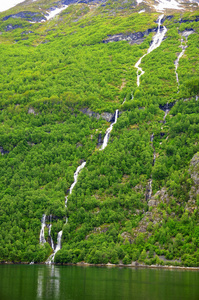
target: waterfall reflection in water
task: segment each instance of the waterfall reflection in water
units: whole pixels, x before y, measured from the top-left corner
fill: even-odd
[[[48,267],[47,265],[45,269],[43,266],[40,266],[38,270],[37,283],[37,299],[59,299],[60,295],[60,269],[54,266],[55,265],[51,265]]]

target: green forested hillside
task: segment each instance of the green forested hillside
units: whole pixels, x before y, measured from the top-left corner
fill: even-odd
[[[144,57],[140,65],[145,73],[141,76],[139,88],[136,83],[137,75],[136,62],[146,53],[157,30],[157,19],[160,13],[154,11],[138,12],[145,7],[143,2],[138,8],[133,1],[122,9],[115,1],[104,4],[71,4],[59,15],[49,21],[32,23],[28,20],[20,17],[15,18],[6,16],[24,11],[37,12],[40,4],[41,12],[51,6],[52,2],[39,1],[16,7],[0,14],[0,119],[1,123],[0,130],[0,261],[27,262],[45,262],[52,252],[49,229],[51,223],[51,236],[56,246],[58,232],[62,231],[62,249],[56,253],[55,263],[77,262],[127,264],[137,261],[148,264],[199,266],[199,218],[198,214],[199,198],[199,143],[199,13],[198,9],[185,12],[173,11],[165,14],[163,25],[167,28],[166,35],[160,46]],[[107,147],[103,150],[100,149],[106,130],[114,120],[114,111],[119,109],[119,117],[111,132]],[[73,182],[76,169],[84,160],[86,163],[71,194],[69,190]],[[41,218],[46,215],[45,235],[46,243],[40,243]],[[106,38],[119,34],[127,38],[113,42],[105,42]],[[175,62],[184,47],[184,51],[175,73]],[[130,41],[128,37],[139,33],[143,37]],[[64,200],[68,194],[67,208]],[[179,83],[175,80],[177,71]]]

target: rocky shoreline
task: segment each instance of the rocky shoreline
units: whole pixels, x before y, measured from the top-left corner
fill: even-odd
[[[143,268],[160,269],[179,270],[192,271],[190,270],[199,271],[199,267],[189,267],[181,266],[165,265],[161,265],[155,264],[157,265],[151,265],[141,264],[137,262],[133,262],[130,264],[121,264],[123,263],[117,264],[113,264],[109,263],[105,264],[94,264],[83,262],[82,262],[75,263],[52,263],[53,265],[62,266],[69,266],[88,267],[117,267],[124,268],[122,267],[133,268]],[[1,260],[0,265],[34,265],[28,262],[18,262],[2,261]],[[35,263],[35,265],[45,265],[45,262],[41,263]]]

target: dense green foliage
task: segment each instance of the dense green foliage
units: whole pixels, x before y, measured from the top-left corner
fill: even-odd
[[[199,150],[199,104],[197,100],[199,71],[198,67],[199,31],[197,22],[180,24],[177,14],[170,20],[164,20],[169,32],[160,47],[144,57],[141,65],[145,73],[141,78],[141,85],[137,88],[135,64],[142,55],[146,53],[153,35],[148,35],[141,44],[130,45],[126,40],[106,44],[102,41],[109,35],[120,33],[137,32],[156,27],[157,14],[119,13],[115,16],[108,16],[108,9],[100,7],[90,12],[85,4],[69,6],[57,19],[44,23],[30,24],[27,20],[9,19],[0,23],[2,33],[0,37],[0,63],[1,67],[0,82],[0,138],[0,145],[2,154],[0,158],[0,260],[43,262],[53,252],[48,242],[43,245],[39,245],[39,235],[42,215],[52,216],[52,237],[56,245],[58,231],[63,229],[62,248],[55,256],[55,261],[60,263],[85,261],[91,263],[130,263],[137,260],[149,264],[180,264],[188,266],[199,266],[199,241],[198,210],[199,200],[194,192],[195,184],[189,170],[190,161]],[[121,113],[111,133],[108,146],[101,152],[97,146],[100,133],[103,137],[109,124],[102,118],[89,117],[81,112],[83,107],[99,113],[112,112],[119,108]],[[187,39],[186,55],[181,58],[177,72],[179,76],[179,88],[176,81],[174,61],[181,50],[180,45],[181,31],[192,28],[195,30]],[[69,198],[66,209],[64,199],[73,181],[73,174],[82,161],[86,161],[86,166],[79,175],[77,184]],[[155,206],[148,205],[147,197],[150,179],[152,179],[153,198],[158,201]],[[174,104],[164,123],[164,113],[162,109],[168,103]],[[10,24],[22,27],[8,31],[4,30]],[[153,166],[153,153],[155,149],[156,160]],[[191,19],[197,12],[186,15]],[[48,230],[46,226],[45,235],[48,241]],[[166,190],[167,198],[160,196]],[[153,144],[150,138],[154,134]],[[32,3],[31,10],[36,9]]]

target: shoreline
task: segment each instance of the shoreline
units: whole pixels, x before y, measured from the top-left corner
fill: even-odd
[[[50,265],[61,266],[68,266],[87,267],[111,267],[118,268],[116,267],[125,268],[137,268],[137,269],[141,268],[160,269],[177,270],[192,271],[199,271],[199,267],[191,267],[167,265],[149,265],[141,264],[137,262],[134,262],[130,264],[113,264],[109,263],[105,264],[92,264],[84,262],[79,262],[77,263],[54,263],[50,264]],[[49,265],[49,264],[44,263],[46,262],[40,263],[34,263],[32,264],[28,262],[18,262],[2,261],[1,260],[0,265]]]

